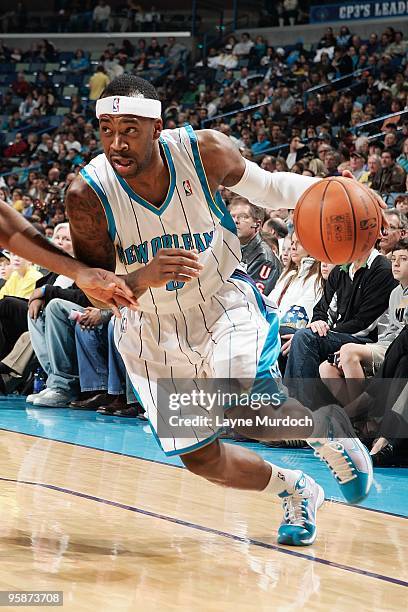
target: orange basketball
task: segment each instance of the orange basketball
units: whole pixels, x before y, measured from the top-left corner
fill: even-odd
[[[367,188],[351,178],[341,177],[329,177],[317,182],[305,191],[297,203],[294,214],[295,231],[300,242],[308,253],[317,260],[337,264],[348,263],[362,256],[373,247],[380,233],[382,218],[381,210],[374,196]]]

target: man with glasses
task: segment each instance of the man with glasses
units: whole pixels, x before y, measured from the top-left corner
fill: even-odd
[[[241,244],[242,262],[246,265],[248,274],[254,281],[259,290],[266,295],[270,293],[274,287],[281,271],[281,266],[279,261],[268,244],[261,237],[260,232],[265,219],[265,214],[264,210],[252,204],[244,198],[235,198],[229,208],[230,213],[237,227],[237,234]]]
[[[407,216],[394,208],[393,209],[385,210],[384,213],[388,222],[388,227],[383,229],[379,244],[379,249],[382,254],[389,258],[390,258],[395,245],[402,239],[406,238],[408,235],[408,220]]]

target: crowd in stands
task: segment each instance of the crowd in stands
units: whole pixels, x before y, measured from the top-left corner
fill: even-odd
[[[408,379],[408,113],[408,47],[403,35],[389,27],[362,40],[342,25],[336,33],[330,26],[314,46],[273,47],[261,36],[231,35],[202,59],[194,62],[186,47],[174,39],[112,43],[97,57],[85,50],[62,54],[45,40],[25,51],[0,44],[0,73],[2,148],[0,175],[0,196],[69,253],[71,246],[63,197],[80,169],[101,151],[93,105],[109,81],[127,70],[153,81],[162,100],[164,127],[171,129],[189,122],[195,129],[212,127],[226,134],[245,157],[256,162],[268,172],[284,171],[318,177],[339,176],[348,169],[356,180],[377,190],[388,203],[387,226],[369,256],[346,266],[332,266],[315,260],[303,249],[294,232],[292,211],[283,208],[269,213],[223,187],[221,193],[237,226],[244,264],[260,290],[274,299],[280,312],[282,348],[279,363],[285,384],[307,407],[317,404],[315,389],[303,382],[321,377],[355,420],[365,421],[361,435],[368,440],[377,464],[395,464],[406,450],[408,386],[391,385],[381,407],[388,407],[379,427],[378,382],[385,378]],[[64,277],[47,276],[19,258],[3,252],[0,275],[5,282],[0,290],[0,367],[6,392],[17,372],[21,377],[33,369],[33,351],[47,378],[46,389],[27,398],[36,405],[63,406],[70,402],[75,409],[96,409],[105,414],[137,416],[142,412],[130,388],[122,361],[112,342],[111,313],[93,308],[83,293]],[[371,379],[362,402],[356,384],[340,388],[339,382]],[[362,420],[369,403],[376,418]],[[89,358],[98,352],[100,363]]]

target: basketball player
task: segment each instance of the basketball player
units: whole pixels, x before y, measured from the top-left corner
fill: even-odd
[[[299,197],[315,179],[286,173],[269,173],[243,158],[225,135],[213,130],[194,131],[190,126],[163,131],[160,102],[153,86],[141,78],[125,74],[109,83],[95,106],[104,153],[93,159],[71,185],[66,201],[75,253],[83,262],[123,274],[139,303],[138,311],[125,309],[115,326],[115,339],[130,378],[146,409],[152,429],[167,455],[179,454],[185,466],[192,472],[220,485],[277,494],[283,499],[284,515],[278,534],[278,542],[293,545],[310,545],[316,537],[316,511],[324,499],[323,489],[306,474],[273,465],[241,446],[219,443],[219,431],[191,427],[190,439],[176,437],[158,403],[158,379],[176,380],[209,378],[269,380],[271,384],[280,375],[276,364],[279,352],[278,318],[275,312],[240,269],[240,245],[232,219],[217,191],[221,184],[254,203],[269,208],[293,208]],[[371,460],[364,446],[353,435],[350,423],[337,407],[322,408],[307,432],[315,454],[327,463],[347,500],[354,503],[364,499],[373,480]],[[293,400],[286,400],[278,411],[280,415],[303,416],[310,413]],[[305,429],[295,427],[284,435],[289,439],[305,435]],[[329,428],[334,439],[328,440]]]
[[[117,306],[123,306],[135,307],[137,303],[130,288],[126,284],[125,280],[117,277],[106,269],[92,269],[58,249],[41,235],[25,218],[6,203],[0,200],[0,245],[4,248],[27,260],[60,274],[68,276],[74,280],[77,285],[95,301],[105,306],[106,304],[119,314]]]

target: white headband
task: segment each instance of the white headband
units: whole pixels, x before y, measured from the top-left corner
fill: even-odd
[[[98,99],[96,105],[96,116],[98,120],[101,115],[106,114],[110,115],[123,114],[134,115],[149,118],[156,119],[161,117],[161,102],[157,100],[140,97],[115,96]]]

